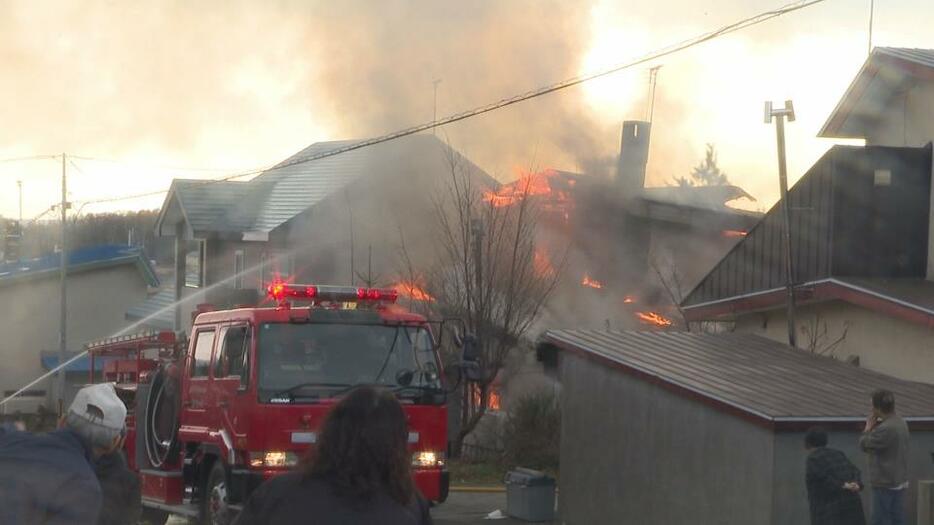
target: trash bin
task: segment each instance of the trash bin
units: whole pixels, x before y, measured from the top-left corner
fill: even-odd
[[[554,519],[555,499],[555,479],[539,471],[523,468],[516,468],[506,474],[505,479],[507,498],[507,515],[529,522],[549,521]]]

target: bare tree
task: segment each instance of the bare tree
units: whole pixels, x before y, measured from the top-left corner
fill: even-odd
[[[557,284],[563,262],[557,268],[542,264],[540,255],[536,256],[536,231],[538,212],[532,198],[528,197],[533,178],[524,179],[506,200],[497,198],[494,187],[486,184],[485,177],[449,148],[447,184],[434,196],[435,244],[437,252],[427,267],[417,268],[410,257],[403,257],[408,276],[424,275],[437,310],[446,315],[462,318],[468,331],[477,337],[480,365],[465,390],[460,429],[453,443],[453,454],[459,454],[464,438],[473,431],[487,410],[491,386],[511,353],[532,327]]]
[[[820,355],[827,355],[835,358],[834,353],[838,346],[844,342],[847,336],[848,330],[848,324],[844,323],[842,331],[839,337],[831,340],[826,320],[824,320],[820,314],[816,314],[801,325],[799,329],[805,338],[804,345],[804,349],[810,352]]]

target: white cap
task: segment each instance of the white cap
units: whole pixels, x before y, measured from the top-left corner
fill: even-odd
[[[122,400],[117,396],[114,385],[110,383],[101,383],[84,387],[77,392],[68,412],[92,424],[118,432],[124,429],[127,410]]]

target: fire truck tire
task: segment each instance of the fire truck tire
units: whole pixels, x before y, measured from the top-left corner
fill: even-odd
[[[168,521],[169,513],[162,510],[144,507],[140,517],[140,524],[153,525],[163,525]]]
[[[221,459],[216,459],[213,463],[205,482],[204,497],[202,501],[201,516],[203,525],[229,525],[232,521],[232,515],[228,503],[228,484],[226,471]]]

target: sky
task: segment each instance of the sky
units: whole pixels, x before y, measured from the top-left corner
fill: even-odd
[[[451,2],[387,0],[382,2],[244,1],[159,2],[113,1],[43,2],[0,0],[0,216],[18,216],[17,181],[22,180],[24,219],[35,217],[60,199],[61,159],[4,161],[16,157],[68,154],[69,199],[76,203],[165,190],[173,178],[213,178],[273,165],[315,141],[370,137],[431,120],[436,79],[438,116],[448,115],[573,76],[612,66],[756,13],[780,6],[784,0],[598,0],[584,1],[528,0]],[[793,99],[798,119],[787,127],[789,178],[795,182],[835,141],[815,136],[867,56],[869,0],[830,0],[640,67],[441,129],[438,134],[503,182],[513,179],[519,169],[555,168],[611,176],[623,120],[646,118],[649,67],[659,65],[647,185],[668,185],[702,160],[706,143],[715,144],[721,169],[759,200],[745,207],[767,209],[778,197],[774,127],[763,123],[763,101]],[[934,49],[934,35],[916,21],[934,19],[934,3],[924,0],[877,0],[873,44]],[[81,213],[159,208],[163,195],[81,206]]]

